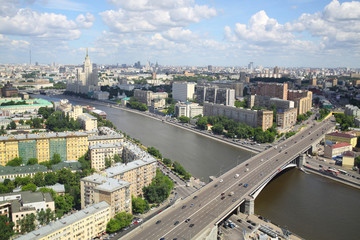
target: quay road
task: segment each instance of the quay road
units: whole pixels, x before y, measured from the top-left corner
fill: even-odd
[[[144,239],[196,239],[203,230],[214,226],[220,218],[221,218],[238,204],[244,201],[254,189],[275,173],[292,159],[301,153],[329,130],[334,127],[334,123],[328,120],[308,126],[296,135],[284,141],[276,146],[253,157],[222,175],[216,180],[208,184],[203,188],[158,215],[145,223],[140,227],[124,236],[123,239],[134,239],[139,240]],[[221,199],[221,193],[224,193],[224,199]],[[234,192],[233,196],[229,196],[230,192]],[[234,174],[240,174],[237,179]],[[246,189],[243,184],[249,184]],[[184,221],[190,219],[187,223]]]

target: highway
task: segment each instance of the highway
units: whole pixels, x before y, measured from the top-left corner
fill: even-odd
[[[245,162],[232,169],[190,196],[164,211],[145,223],[140,227],[126,235],[121,239],[134,239],[139,240],[144,239],[192,239],[205,228],[212,226],[226,213],[246,198],[250,198],[249,194],[272,175],[278,171],[292,159],[307,148],[317,139],[324,135],[328,130],[336,125],[328,119],[319,123],[312,123],[296,135],[269,149],[249,159]],[[229,196],[230,192],[234,192],[233,196]],[[249,184],[246,189],[243,184]],[[224,199],[220,196],[224,192]],[[239,177],[234,176],[239,173]],[[184,221],[190,219],[187,223]],[[240,182],[243,185],[239,186]]]

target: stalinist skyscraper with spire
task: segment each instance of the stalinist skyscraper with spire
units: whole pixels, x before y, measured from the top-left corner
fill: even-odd
[[[98,74],[96,70],[93,70],[93,68],[92,64],[88,55],[88,48],[86,51],[86,55],[84,63],[82,68],[77,68],[76,71],[76,79],[70,80],[68,81],[67,85],[66,90],[71,92],[78,93],[86,94],[90,96],[91,95],[96,91],[100,91],[100,87],[98,85]]]

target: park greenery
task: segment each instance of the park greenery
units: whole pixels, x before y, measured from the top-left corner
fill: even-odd
[[[58,83],[54,83],[52,87],[46,87],[43,89],[66,89],[66,83],[62,82],[56,82]]]
[[[335,116],[336,121],[339,125],[339,129],[340,127],[341,131],[345,131],[352,127],[355,127],[354,118],[354,116],[348,116],[342,113],[336,113]]]
[[[320,114],[319,122],[320,121],[321,121],[330,114],[330,110],[326,108],[321,108],[319,112]]]
[[[235,103],[235,107],[240,108],[247,108],[247,104],[245,100],[241,101],[236,100]]]
[[[98,126],[99,127],[103,127],[103,126],[116,129],[116,126],[109,120],[105,119],[101,116],[95,113],[91,113],[89,114],[97,118]]]
[[[230,138],[248,139],[252,139],[259,143],[274,142],[277,133],[275,125],[265,131],[263,131],[261,127],[254,128],[247,125],[243,123],[240,123],[230,119],[225,116],[209,116],[205,117],[199,117],[196,123],[197,127],[203,130],[207,130],[208,124],[212,125],[212,131],[216,134],[222,134]]]
[[[190,118],[185,116],[181,116],[178,118],[181,123],[189,123],[190,122]]]
[[[118,231],[130,225],[133,219],[133,215],[125,212],[118,212],[120,213],[116,214],[114,218],[112,219],[107,223],[106,232],[111,233],[117,232]]]
[[[81,129],[81,124],[68,116],[64,115],[66,114],[60,111],[56,111],[49,116],[45,123],[47,128],[48,129],[57,132],[72,131],[76,131],[80,129]]]
[[[152,181],[150,185],[143,188],[143,193],[145,200],[149,203],[160,203],[167,199],[169,196],[173,187],[174,187],[174,184],[167,176],[163,175],[159,169],[157,169],[155,178]]]
[[[54,108],[42,107],[40,107],[38,111],[38,114],[42,115],[44,119],[48,119],[51,114],[54,113]]]
[[[127,104],[127,106],[133,109],[136,109],[142,111],[147,111],[148,109],[146,105],[138,101],[135,97],[131,97]]]
[[[166,115],[173,115],[175,112],[175,104],[170,104],[166,110]]]

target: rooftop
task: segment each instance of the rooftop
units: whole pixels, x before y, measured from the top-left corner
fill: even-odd
[[[0,166],[0,176],[3,175],[13,174],[30,173],[43,172],[47,172],[48,168],[43,165],[40,165],[36,164],[34,165],[20,166],[16,167],[8,166]]]
[[[64,162],[61,162],[55,165],[51,165],[53,166],[51,167],[53,171],[61,170],[63,168],[68,168],[73,171],[81,170],[81,163],[77,161],[68,161]]]
[[[333,149],[340,148],[349,146],[353,146],[349,143],[336,143],[336,144],[329,146]]]
[[[340,137],[344,138],[355,138],[357,137],[349,134],[348,134],[336,132],[335,132],[325,135],[328,136]]]
[[[28,102],[31,104],[25,105],[14,105],[4,106],[0,106],[1,110],[2,109],[17,107],[21,107],[28,106],[26,107],[41,106],[47,106],[52,105],[52,103],[44,99],[30,99],[28,100],[23,100],[26,101],[28,104]],[[16,100],[18,101],[13,101],[15,102],[24,101],[22,100]]]
[[[125,164],[117,163],[116,166],[109,168],[108,168],[104,170],[107,174],[107,176],[111,178],[120,174],[149,164],[156,163],[157,160],[153,157],[147,154],[142,159],[133,161],[129,163]]]
[[[121,143],[112,143],[104,144],[98,143],[100,144],[94,144],[96,145],[89,146],[89,150],[95,149],[108,148],[121,147],[124,145]]]
[[[54,232],[58,231],[66,226],[82,220],[87,217],[91,215],[101,211],[104,210],[110,206],[104,201],[97,204],[94,204],[82,210],[70,215],[63,218],[52,223],[52,222],[47,225],[29,233],[25,235],[20,236],[17,240],[34,240],[46,237],[47,236]]]

